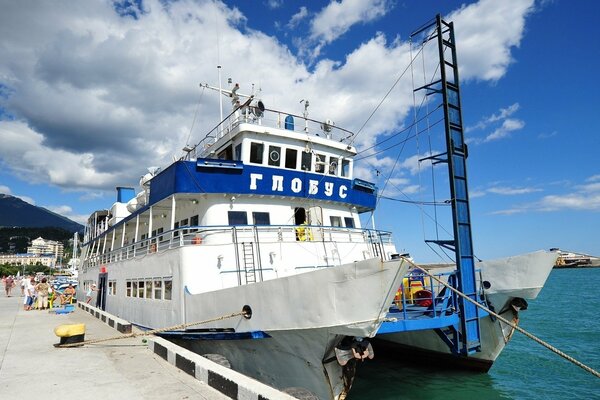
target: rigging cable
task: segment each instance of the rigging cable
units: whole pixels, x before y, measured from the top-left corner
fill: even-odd
[[[188,136],[185,143],[186,143],[186,147],[189,145],[189,141],[195,124],[198,112],[205,89],[206,88],[202,87],[202,91],[198,100],[192,123],[190,129]]]

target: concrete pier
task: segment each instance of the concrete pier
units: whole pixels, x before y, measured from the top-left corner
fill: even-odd
[[[23,298],[15,291],[16,296],[8,298],[2,293],[0,297],[0,393],[12,397],[22,395],[29,397],[33,392],[53,396],[59,395],[74,399],[93,398],[126,399],[190,399],[215,400],[245,397],[249,394],[240,387],[240,393],[246,396],[228,396],[173,365],[156,353],[138,337],[100,343],[71,348],[56,348],[52,346],[60,340],[54,333],[54,327],[65,324],[86,323],[85,340],[115,337],[121,333],[93,315],[77,307],[74,312],[67,314],[58,314],[45,311],[23,311]],[[291,398],[267,386],[270,396],[260,395],[260,398]],[[235,384],[250,379],[233,377]],[[253,380],[252,385],[263,385]],[[176,352],[177,348],[168,351]]]

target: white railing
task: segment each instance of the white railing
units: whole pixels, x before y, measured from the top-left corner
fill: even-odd
[[[384,246],[393,244],[390,232],[362,229],[305,225],[297,226],[250,226],[184,227],[161,233],[153,237],[136,242],[117,249],[99,254],[89,255],[83,262],[84,272],[88,268],[152,254],[166,250],[189,246],[195,246],[200,244],[208,246],[221,245],[238,245],[244,242],[252,242],[258,246],[276,243],[313,243],[317,242],[341,244],[345,243],[364,244],[366,248],[373,250],[374,254],[384,259],[389,258],[383,251]]]

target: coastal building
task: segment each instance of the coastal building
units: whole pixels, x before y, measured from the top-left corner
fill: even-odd
[[[40,264],[47,267],[54,267],[56,263],[56,259],[54,255],[50,254],[32,254],[26,253],[24,254],[0,254],[0,264],[25,265],[33,265]]]
[[[50,240],[46,240],[41,237],[37,237],[39,238],[32,240],[31,246],[27,248],[27,253],[35,255],[53,255],[55,260],[61,260],[64,255],[64,246],[61,242]]]

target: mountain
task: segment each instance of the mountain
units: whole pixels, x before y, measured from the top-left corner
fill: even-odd
[[[20,199],[10,195],[0,194],[0,227],[55,227],[64,229],[70,232],[82,231],[84,226],[60,215],[41,207],[34,206]]]

